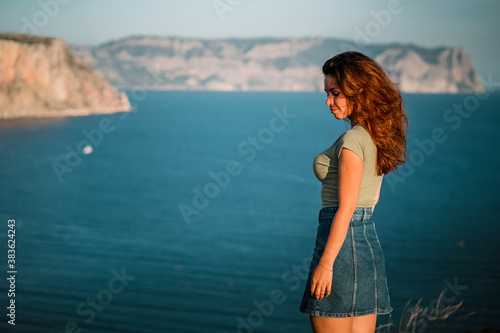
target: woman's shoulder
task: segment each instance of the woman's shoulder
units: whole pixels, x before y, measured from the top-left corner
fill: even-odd
[[[362,126],[358,123],[342,135],[343,140],[350,140],[364,142],[372,142],[372,139],[368,131]]]
[[[377,149],[375,144],[372,139],[368,131],[360,125],[358,123],[342,135],[337,145],[337,156],[340,156],[341,148],[347,148],[353,151],[364,160],[367,155],[371,156],[375,154]]]

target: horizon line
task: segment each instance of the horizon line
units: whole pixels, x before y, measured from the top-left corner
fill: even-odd
[[[363,44],[356,42],[353,37],[352,39],[332,36],[310,35],[312,36],[274,36],[270,35],[264,36],[249,36],[239,37],[235,36],[219,37],[201,37],[172,34],[141,34],[141,33],[125,35],[121,37],[111,38],[99,43],[89,43],[73,42],[68,39],[52,35],[28,34],[20,32],[8,31],[0,31],[0,34],[13,34],[35,36],[48,38],[61,39],[65,41],[66,43],[76,45],[83,45],[91,47],[98,47],[107,44],[119,42],[127,39],[140,38],[145,38],[145,37],[161,39],[172,38],[188,40],[217,41],[242,40],[248,41],[253,40],[263,40],[267,39],[276,40],[306,40],[311,39],[334,40],[341,42],[349,43],[357,49],[361,49],[365,47],[376,46],[394,45],[407,46],[412,46],[431,50],[435,49],[452,48],[461,48],[466,50],[465,46],[448,46],[444,45],[432,46],[426,46],[414,43],[415,42],[404,42],[398,41],[369,43]]]

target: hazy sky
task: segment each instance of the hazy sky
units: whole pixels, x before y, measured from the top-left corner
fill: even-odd
[[[495,81],[500,81],[500,66],[496,63],[500,57],[500,0],[348,0],[344,1],[326,0],[159,0],[26,0],[8,1],[0,0],[0,31],[24,32],[63,38],[72,43],[97,44],[135,34],[174,35],[188,37],[221,38],[228,37],[259,37],[266,36],[289,37],[318,36],[352,39],[359,35],[359,31],[365,32],[367,43],[393,42],[412,43],[424,46],[461,46],[467,49],[479,74],[485,77],[489,74],[493,74]]]

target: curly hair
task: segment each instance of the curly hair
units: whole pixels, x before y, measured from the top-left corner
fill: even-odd
[[[324,63],[322,70],[324,75],[332,75],[335,79],[339,89],[346,97],[348,106],[352,108],[352,115],[368,132],[372,138],[377,148],[377,175],[384,175],[396,170],[398,166],[404,164],[407,156],[406,151],[406,140],[408,129],[408,121],[404,101],[396,83],[391,80],[381,66],[369,57],[359,52],[351,51],[335,55]]]

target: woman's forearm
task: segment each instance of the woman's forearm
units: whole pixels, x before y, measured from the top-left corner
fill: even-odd
[[[323,253],[319,263],[329,268],[333,267],[334,262],[343,244],[348,231],[349,225],[355,208],[344,208],[341,206],[337,211],[331,225],[329,236]]]

